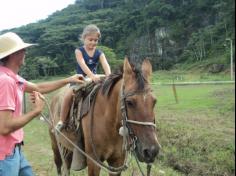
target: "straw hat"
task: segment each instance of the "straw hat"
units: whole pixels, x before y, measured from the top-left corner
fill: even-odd
[[[2,35],[0,35],[0,60],[20,50],[31,46],[35,45],[37,44],[32,44],[26,43],[16,34],[12,32],[9,32]]]

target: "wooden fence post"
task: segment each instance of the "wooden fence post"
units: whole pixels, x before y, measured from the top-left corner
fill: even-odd
[[[178,105],[179,102],[177,93],[175,83],[173,81],[172,87],[175,99],[175,100]]]

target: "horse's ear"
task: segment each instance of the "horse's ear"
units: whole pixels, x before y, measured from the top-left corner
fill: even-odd
[[[149,60],[150,59],[145,59],[142,64],[142,72],[145,79],[150,82],[151,77],[152,73],[152,66]]]
[[[135,75],[133,71],[133,69],[130,63],[129,62],[127,56],[124,61],[124,69],[123,67],[124,72],[123,77],[125,82],[128,81],[133,80],[133,78]]]

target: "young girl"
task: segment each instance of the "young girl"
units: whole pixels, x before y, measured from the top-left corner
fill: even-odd
[[[100,78],[98,74],[97,76],[97,67],[100,61],[106,76],[108,76],[111,72],[111,70],[106,58],[104,54],[100,50],[96,49],[96,47],[101,36],[101,34],[99,28],[95,25],[89,25],[85,27],[81,36],[81,39],[84,44],[85,45],[81,47],[76,49],[75,52],[76,57],[78,65],[77,66],[77,73],[89,78],[94,82],[96,83],[100,81]],[[63,99],[61,110],[61,115],[60,120],[56,126],[56,129],[60,131],[64,128],[64,122],[65,122],[72,104],[73,92],[73,88],[69,88],[65,94],[64,101]]]

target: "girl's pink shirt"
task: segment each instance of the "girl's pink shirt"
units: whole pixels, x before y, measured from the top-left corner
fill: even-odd
[[[0,67],[0,111],[9,111],[9,110],[13,112],[13,118],[19,118],[22,114],[23,95],[24,93],[26,82],[23,78],[16,74],[11,70],[5,67],[1,66]],[[0,160],[5,160],[6,156],[11,155],[14,149],[15,145],[16,144],[22,142],[24,135],[23,130],[22,128],[6,136],[0,135]]]

